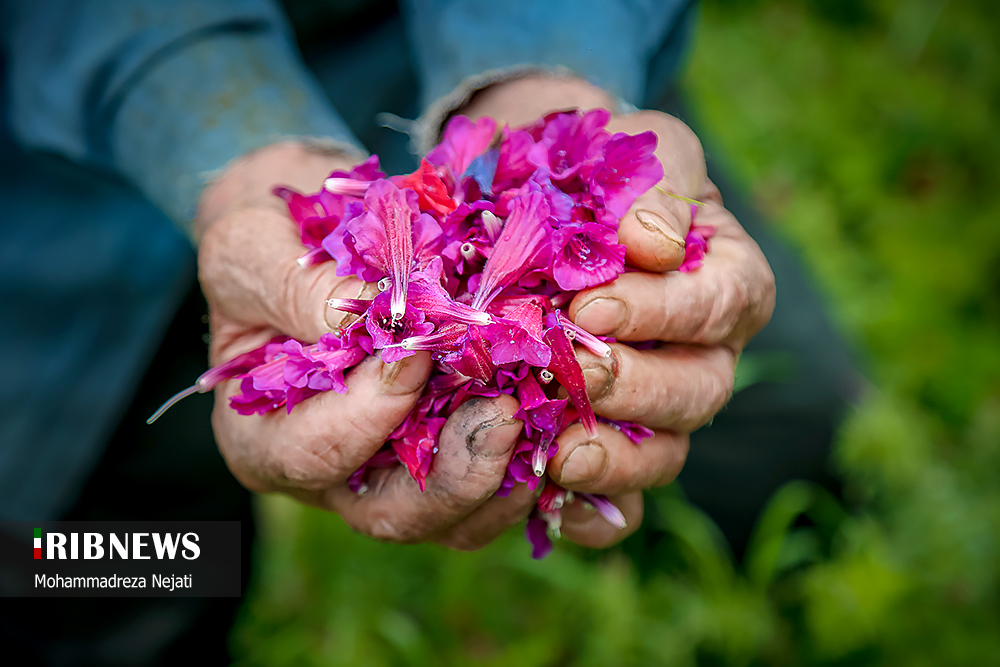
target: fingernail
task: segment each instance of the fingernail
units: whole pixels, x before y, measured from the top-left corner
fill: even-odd
[[[665,237],[670,242],[684,249],[685,243],[684,238],[665,217],[652,211],[642,209],[635,212],[635,217],[642,226],[651,232],[660,234]]]
[[[459,432],[464,438],[467,451],[474,458],[497,459],[508,460],[521,432],[522,422],[512,417],[510,411],[503,410],[495,401],[490,399],[474,398],[463,404],[452,416],[459,424]]]
[[[608,464],[608,458],[606,450],[599,443],[591,443],[579,446],[572,451],[560,469],[559,483],[564,485],[571,484],[579,484],[594,481],[603,474]]]
[[[625,324],[628,317],[628,309],[626,303],[616,298],[608,297],[599,297],[585,304],[576,314],[574,321],[577,325],[595,335],[609,335]]]
[[[414,393],[423,387],[428,375],[426,364],[422,363],[420,359],[416,355],[391,363],[382,365],[380,377],[383,395],[400,396]]]
[[[367,284],[356,278],[350,278],[339,284],[327,298],[345,298],[356,299],[365,298]],[[340,311],[330,307],[324,302],[325,314],[324,318],[326,324],[332,331],[348,326],[359,317],[353,314]]]
[[[596,366],[583,369],[583,373],[588,395],[591,401],[597,402],[609,395],[613,387],[615,378],[610,370],[601,366]]]

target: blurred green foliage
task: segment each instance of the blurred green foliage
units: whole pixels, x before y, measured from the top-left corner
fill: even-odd
[[[356,536],[337,518],[276,497],[261,501],[262,541],[252,591],[232,640],[240,665],[939,665],[1000,664],[1000,196],[1000,28],[992,2],[950,3],[940,0],[768,2],[706,1],[695,51],[683,84],[711,138],[706,150],[730,165],[782,236],[801,251],[830,300],[836,319],[857,348],[870,351],[870,389],[843,426],[834,458],[846,486],[844,502],[807,483],[791,483],[778,492],[762,515],[742,565],[736,563],[714,524],[672,487],[648,496],[646,540],[596,555],[564,544],[546,561],[532,562],[516,530],[476,554],[453,553],[433,546],[395,547]]]

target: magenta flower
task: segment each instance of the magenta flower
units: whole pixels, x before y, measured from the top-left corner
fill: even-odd
[[[481,118],[474,122],[464,116],[458,115],[450,119],[444,131],[441,143],[429,152],[425,159],[431,164],[449,169],[455,181],[463,175],[475,158],[487,150],[496,136],[496,121],[487,117]]]
[[[591,179],[591,191],[596,199],[617,218],[624,217],[638,196],[649,190],[663,178],[663,167],[654,152],[657,144],[657,138],[654,132],[645,132],[638,135],[616,134],[602,147],[603,160],[595,166]]]
[[[472,326],[468,328],[460,351],[452,353],[444,357],[444,361],[448,362],[455,370],[466,376],[488,384],[494,372],[488,341],[483,337],[479,327]]]
[[[545,332],[544,339],[549,345],[552,351],[551,361],[547,368],[566,390],[574,406],[589,437],[597,437],[597,422],[586,389],[586,383],[581,367],[576,359],[571,340],[558,322],[558,317],[554,314],[549,316],[550,327]]]
[[[526,130],[519,130],[513,131],[508,128],[504,128],[504,140],[501,144],[499,151],[498,160],[493,180],[493,188],[495,192],[501,192],[520,185],[535,172],[536,166],[528,162],[528,154],[536,142]]]
[[[280,336],[272,339],[264,345],[249,352],[238,355],[229,361],[214,367],[199,376],[194,385],[179,392],[170,398],[147,419],[147,424],[152,424],[177,402],[188,396],[198,393],[206,393],[222,382],[244,374],[269,360],[276,355],[281,344],[289,338],[285,336]]]
[[[427,334],[434,330],[434,325],[426,321],[424,312],[409,303],[404,303],[405,310],[401,317],[397,317],[391,310],[391,299],[389,293],[384,292],[375,297],[367,311],[366,328],[372,339],[374,348],[382,351],[381,358],[384,363],[393,363],[413,353],[395,345],[409,337]]]
[[[527,302],[512,310],[506,317],[481,328],[484,338],[491,343],[491,358],[494,366],[523,360],[532,366],[546,367],[551,359],[551,352],[543,339],[543,321],[542,310],[536,303]]]
[[[533,269],[548,265],[551,255],[551,246],[548,239],[552,229],[547,222],[549,207],[540,193],[534,193],[513,200],[510,213],[491,255],[484,268],[479,286],[471,305],[477,309],[483,310],[505,289]]]
[[[411,475],[419,484],[421,491],[426,490],[426,478],[432,466],[434,454],[438,451],[438,437],[441,430],[447,420],[443,418],[430,418],[414,424],[411,430],[392,441],[392,446],[399,459],[407,468]]]
[[[494,320],[491,315],[475,309],[468,305],[454,300],[441,285],[442,272],[440,259],[434,258],[426,271],[412,273],[408,299],[414,307],[424,312],[428,320],[438,323],[456,322],[467,325],[488,325]]]
[[[598,494],[578,493],[580,499],[594,507],[602,516],[606,520],[618,529],[623,529],[627,527],[627,522],[621,511],[603,495]]]
[[[689,273],[700,267],[707,251],[709,246],[708,242],[714,235],[716,231],[715,227],[708,225],[693,225],[690,228],[685,240],[685,254],[684,261],[677,270],[684,273]]]
[[[568,337],[576,343],[578,343],[595,355],[601,357],[610,357],[613,352],[607,342],[614,342],[614,339],[610,337],[598,337],[591,334],[564,316],[561,312],[557,311],[557,320],[561,326],[565,329]]]
[[[342,195],[349,195],[353,197],[363,197],[368,185],[375,180],[385,178],[385,174],[380,169],[378,155],[373,155],[360,164],[356,166],[349,172],[333,171],[324,182],[324,186],[315,196],[327,212],[333,212],[343,199]]]
[[[290,219],[299,227],[301,242],[309,250],[298,259],[299,266],[307,266],[330,260],[331,256],[322,246],[322,242],[341,222],[350,203],[360,201],[371,181],[385,175],[379,169],[377,156],[373,156],[349,172],[333,172],[327,182],[343,184],[333,191],[325,188],[312,195],[304,195],[292,189],[279,186],[271,191],[287,203]]]
[[[553,550],[553,544],[547,533],[547,522],[542,517],[538,516],[536,512],[528,519],[525,530],[525,538],[532,547],[532,559],[539,560],[546,558]]]
[[[393,449],[382,449],[376,453],[371,457],[348,478],[347,484],[351,491],[360,495],[365,494],[368,490],[368,474],[371,470],[389,468],[394,467],[399,461],[397,454]]]
[[[623,272],[626,246],[618,243],[616,232],[596,222],[582,225],[568,225],[557,230],[552,239],[552,245],[555,250],[552,268],[553,275],[560,288],[571,291],[576,291],[601,284],[612,280]]]
[[[524,420],[526,434],[535,445],[531,454],[531,469],[536,477],[540,477],[544,474],[548,461],[557,451],[557,446],[552,444],[561,427],[567,403],[567,399],[548,399],[534,376],[530,373],[518,384],[518,398],[521,404],[514,417]]]
[[[451,353],[461,350],[469,337],[469,327],[458,323],[444,324],[432,333],[407,337],[397,344],[386,346],[386,348],[398,347],[406,351],[400,358],[404,357],[415,351],[428,351],[438,353],[439,357],[446,353]]]
[[[393,319],[400,319],[404,316],[406,295],[413,261],[413,222],[419,215],[416,193],[411,190],[401,190],[388,181],[381,180],[373,183],[365,194],[366,213],[349,223],[356,251],[367,266],[377,269],[391,278],[390,308]]]
[[[607,424],[627,437],[635,444],[640,444],[643,439],[654,435],[654,431],[640,424],[631,422],[613,420],[602,417],[598,417],[598,422]]]
[[[536,138],[537,143],[529,149],[527,158],[529,162],[537,167],[547,169],[555,182],[565,182],[592,164],[600,156],[602,147],[611,136],[604,128],[610,118],[609,112],[603,109],[594,109],[585,113],[575,112],[559,112],[551,114],[544,119],[544,125]]]

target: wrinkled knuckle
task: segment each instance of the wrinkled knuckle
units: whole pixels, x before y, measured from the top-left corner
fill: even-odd
[[[289,485],[299,488],[313,490],[323,488],[338,480],[336,479],[328,462],[309,448],[304,446],[295,446],[285,450],[279,459],[280,475]]]
[[[714,342],[727,340],[734,332],[743,315],[746,313],[751,302],[751,292],[747,284],[741,280],[720,282],[713,308],[708,339]]]

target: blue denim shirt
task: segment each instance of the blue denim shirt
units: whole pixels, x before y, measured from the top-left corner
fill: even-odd
[[[299,55],[292,29],[276,2],[260,0],[23,0],[3,5],[6,129],[0,135],[4,179],[0,186],[0,363],[5,380],[0,395],[0,519],[48,519],[63,512],[87,477],[192,274],[192,249],[179,230],[188,231],[202,187],[235,156],[288,137],[315,137],[342,146],[363,149]],[[423,107],[436,109],[455,92],[523,68],[564,67],[637,106],[674,76],[688,31],[677,28],[691,14],[688,0],[407,0],[401,8],[411,43],[385,46],[415,61]],[[28,158],[20,150],[49,153],[88,169],[86,174],[52,160]],[[128,192],[132,187],[162,212],[157,212]]]

